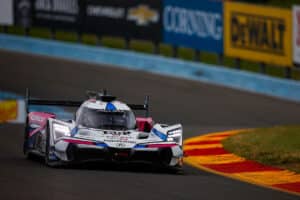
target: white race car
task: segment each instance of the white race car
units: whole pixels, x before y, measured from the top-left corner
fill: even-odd
[[[28,157],[35,155],[44,156],[47,166],[58,166],[68,164],[92,161],[125,162],[143,162],[157,164],[164,167],[170,167],[176,169],[181,169],[183,161],[182,132],[182,124],[171,125],[161,124],[153,122],[152,118],[148,116],[148,96],[143,105],[127,104],[117,101],[115,97],[103,93],[89,92],[89,99],[83,102],[69,101],[36,100],[29,98],[29,91],[27,91],[27,108],[32,105],[63,106],[79,107],[75,115],[75,119],[65,120],[56,119],[56,113],[40,112],[28,112],[26,124],[24,147],[24,154]],[[136,117],[133,110],[143,110],[147,113],[145,117]]]

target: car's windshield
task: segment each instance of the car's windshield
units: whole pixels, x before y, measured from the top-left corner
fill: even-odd
[[[78,124],[85,127],[89,128],[102,129],[134,129],[136,124],[136,120],[134,115],[132,111],[109,111],[99,110],[87,108],[83,108],[78,120]]]

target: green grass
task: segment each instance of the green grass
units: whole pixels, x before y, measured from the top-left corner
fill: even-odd
[[[173,53],[173,50],[171,46],[166,44],[160,44],[159,47],[161,56],[162,55],[168,57],[172,57]]]
[[[266,128],[262,128],[249,131],[245,133],[235,135],[228,138],[222,142],[226,150],[240,156],[248,159],[257,161],[264,164],[281,168],[286,169],[300,173],[300,126],[277,126],[279,127]]]
[[[180,47],[179,49],[178,47],[178,58],[184,59],[185,60],[193,60],[194,58],[194,50],[189,48]]]
[[[136,40],[132,40],[131,42],[130,40],[130,46],[129,44],[130,49],[134,50],[135,51],[146,53],[152,53],[153,51],[154,46],[151,42],[147,41]]]
[[[101,41],[103,45],[111,48],[124,49],[126,47],[125,43],[126,44],[124,39],[117,37],[103,37],[101,40]]]
[[[11,34],[18,35],[24,35],[24,29],[22,27],[16,26],[11,26],[13,27],[8,27],[7,32]]]
[[[78,40],[78,36],[77,34],[73,32],[61,31],[56,31],[56,39],[59,40],[65,41],[68,42],[77,42]]]
[[[296,80],[300,80],[300,70],[294,71],[296,70],[292,71],[292,78]]]
[[[109,37],[107,36],[99,38],[93,34],[85,34],[85,33],[81,35],[81,42],[85,44],[92,45],[96,45],[100,44],[109,48],[124,49],[126,48],[126,43],[124,39],[119,37]],[[138,40],[131,40],[129,44],[129,49],[139,52],[147,53],[152,54],[155,46],[151,42]],[[193,49],[182,47],[177,48],[178,58],[185,60],[191,61],[195,61],[195,57],[196,53]],[[78,35],[74,32],[60,31],[56,31],[56,39],[69,42],[78,42]],[[31,37],[35,37],[49,39],[51,38],[51,33],[49,29],[43,28],[31,28],[29,33]],[[243,70],[253,72],[260,73],[260,66],[258,63],[247,61],[240,61],[240,69]],[[200,61],[205,63],[212,64],[218,64],[218,56],[213,53],[204,52],[200,52]],[[285,71],[284,67],[276,67],[268,65],[266,67],[266,74],[273,76],[282,78],[285,77]],[[173,57],[173,49],[171,45],[161,43],[159,46],[159,54],[163,56],[169,57]],[[225,67],[234,68],[236,67],[235,60],[234,58],[226,57],[226,55],[223,59],[223,64]],[[16,35],[24,35],[25,32],[23,28],[19,27],[8,27],[8,33]],[[292,78],[296,80],[300,80],[300,69],[292,69]],[[0,31],[4,31],[1,28]]]
[[[51,34],[49,29],[43,28],[35,28],[30,30],[30,35],[33,37],[48,39],[52,38],[51,37]]]
[[[81,37],[82,42],[85,44],[93,45],[97,45],[98,43],[98,39],[96,35],[90,34],[83,34]]]

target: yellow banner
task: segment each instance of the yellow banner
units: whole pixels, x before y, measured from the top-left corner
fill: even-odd
[[[17,101],[0,101],[0,122],[3,122],[11,120],[16,120],[17,118],[18,110],[18,106]]]
[[[251,4],[226,2],[224,11],[225,19],[224,44],[225,48],[225,54],[228,56],[260,62],[288,67],[292,66],[292,12],[288,10],[276,8],[252,5]]]

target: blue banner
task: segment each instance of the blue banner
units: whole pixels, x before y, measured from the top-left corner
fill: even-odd
[[[205,51],[217,53],[223,53],[223,4],[221,0],[163,0],[163,41],[166,43],[178,46],[183,46],[193,48],[201,51]]]

